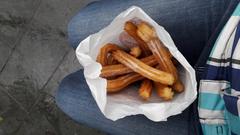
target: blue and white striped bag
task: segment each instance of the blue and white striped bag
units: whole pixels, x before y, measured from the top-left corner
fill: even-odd
[[[240,5],[239,3],[234,12],[224,27],[218,38],[215,43],[208,60],[206,66],[203,77],[200,82],[199,91],[199,97],[198,108],[201,126],[204,135],[233,135],[240,134],[240,39]]]

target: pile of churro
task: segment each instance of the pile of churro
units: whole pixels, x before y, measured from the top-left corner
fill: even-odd
[[[122,44],[129,49],[120,47],[117,44],[109,43],[105,45],[101,48],[97,57],[97,61],[102,65],[101,75],[100,76],[107,79],[107,93],[115,93],[125,89],[124,88],[136,82],[141,82],[140,86],[138,90],[139,95],[142,99],[147,100],[151,97],[152,91],[155,90],[157,94],[161,99],[165,100],[169,100],[173,99],[174,94],[184,91],[184,86],[178,75],[178,72],[176,67],[178,63],[171,54],[159,38],[154,28],[148,23],[138,19],[126,21],[124,27],[124,31],[119,35],[119,39]]]

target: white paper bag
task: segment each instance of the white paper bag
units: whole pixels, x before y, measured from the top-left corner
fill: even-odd
[[[84,74],[86,81],[97,104],[103,114],[108,118],[114,121],[127,116],[139,114],[143,114],[148,118],[153,121],[164,121],[170,116],[175,115],[180,113],[190,105],[196,98],[197,93],[196,86],[195,71],[186,60],[183,55],[179,52],[169,34],[163,27],[159,25],[146,14],[140,7],[133,6],[128,9],[120,14],[106,27],[97,33],[92,35],[91,35],[81,42],[76,50],[76,54],[79,61],[82,65],[84,69]],[[173,100],[169,101],[162,101],[153,91],[153,93],[149,101],[145,101],[141,100],[138,94],[136,86],[132,86],[127,88],[121,92],[114,94],[107,94],[106,87],[107,84],[106,79],[99,77],[102,67],[99,63],[96,62],[96,58],[100,48],[105,44],[110,42],[115,43],[121,45],[118,38],[120,33],[123,31],[124,23],[127,21],[136,17],[145,21],[152,25],[156,30],[159,37],[164,44],[170,51],[173,56],[178,60],[181,65],[178,69],[180,77],[183,82],[185,86],[185,91],[179,94],[175,94]]]

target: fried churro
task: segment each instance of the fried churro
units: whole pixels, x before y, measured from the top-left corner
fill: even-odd
[[[174,92],[172,90],[172,88],[171,88],[166,85],[160,83],[154,82],[154,85],[156,89],[157,93],[158,96],[164,100],[171,100],[173,98]]]
[[[98,62],[103,66],[107,65],[108,63],[108,56],[109,54],[108,53],[115,50],[122,50],[122,48],[121,48],[115,44],[113,44],[109,43],[105,45],[101,48],[99,53],[97,57],[97,62]]]
[[[129,21],[125,23],[124,29],[131,37],[135,39],[135,40],[138,44],[138,45],[141,49],[142,50],[144,55],[147,56],[151,54],[151,52],[145,42],[138,36],[136,32],[137,32],[137,26],[133,23]]]
[[[107,65],[113,65],[119,63],[110,55],[112,54],[108,55],[107,60]]]
[[[125,74],[129,73],[134,72],[132,69],[122,64],[117,64],[115,65],[111,65],[103,66],[101,71],[101,75],[100,76],[105,78],[108,77],[116,76]],[[140,59],[142,62],[150,66],[153,66],[157,64],[158,63],[154,56],[153,55]]]
[[[130,68],[134,71],[151,80],[165,84],[170,85],[172,85],[174,83],[174,79],[173,75],[163,71],[159,70],[156,69],[146,64],[130,55],[125,52],[120,50],[117,50],[112,52],[112,55],[117,61]]]
[[[180,92],[184,90],[182,88],[184,87],[181,81],[178,77],[177,70],[175,66],[171,60],[171,55],[169,55],[169,50],[165,47],[163,43],[158,37],[153,27],[146,23],[147,22],[142,22],[136,27],[138,28],[137,33],[140,38],[144,41],[145,41],[149,48],[152,52],[155,57],[158,61],[160,66],[160,69],[167,72],[172,74],[174,76],[175,82],[173,85],[174,89],[175,90]],[[181,85],[183,86],[180,87],[180,84]],[[177,85],[179,86],[175,86],[176,85]],[[182,89],[177,89],[180,88]]]
[[[118,92],[122,90],[130,84],[137,81],[144,79],[144,77],[137,73],[131,73],[126,75],[125,75],[112,80],[107,80],[107,92],[110,93]]]
[[[153,88],[152,81],[148,79],[144,79],[142,82],[140,87],[138,91],[139,95],[142,99],[147,100],[150,98],[152,91],[152,86]]]
[[[136,58],[140,56],[142,52],[139,46],[134,47],[130,48],[130,52],[129,52],[132,56]]]

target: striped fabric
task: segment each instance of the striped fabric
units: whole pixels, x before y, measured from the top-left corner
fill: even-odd
[[[204,74],[200,82],[199,91],[199,103],[198,107],[201,126],[202,126],[202,130],[205,135],[240,135],[240,39],[240,5],[239,3],[231,17],[226,24],[223,29],[215,43],[208,60],[206,65],[206,69]]]

